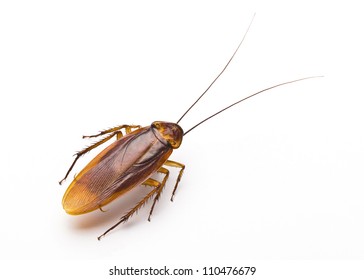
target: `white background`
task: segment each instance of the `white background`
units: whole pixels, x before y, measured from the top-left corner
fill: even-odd
[[[199,265],[246,264],[254,265],[255,261],[344,261],[349,266],[364,258],[364,233],[363,174],[364,162],[363,103],[363,19],[360,1],[264,1],[96,1],[2,1],[0,5],[0,37],[1,199],[0,258],[12,268],[20,262],[29,266],[28,260],[73,261],[106,261],[124,268],[127,264],[146,265],[155,262],[179,264],[183,261]],[[222,107],[268,86],[306,76],[321,75],[326,77],[301,82],[272,90],[239,105],[204,124],[186,136],[179,150],[170,158],[187,164],[174,204],[169,201],[177,171],[173,171],[162,198],[156,207],[151,223],[146,222],[150,204],[126,224],[119,227],[99,242],[96,238],[116,221],[137,200],[138,192],[133,193],[105,207],[107,213],[97,212],[81,216],[66,216],[61,205],[62,196],[73,175],[96,154],[92,153],[81,160],[64,186],[57,185],[72,161],[74,152],[90,143],[80,137],[119,124],[136,124],[147,125],[156,120],[175,122],[215,77],[231,56],[255,12],[256,16],[248,36],[232,63],[211,90],[180,124],[185,130]],[[353,273],[351,268],[345,271],[327,266],[322,273]],[[108,265],[97,272],[106,277]],[[91,266],[97,270],[98,262]]]

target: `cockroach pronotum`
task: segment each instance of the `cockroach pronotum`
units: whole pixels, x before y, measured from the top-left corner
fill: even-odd
[[[98,240],[119,225],[127,220],[150,199],[154,197],[148,218],[150,222],[151,215],[169,176],[169,171],[166,167],[175,167],[180,169],[171,197],[172,202],[185,168],[184,164],[169,160],[173,150],[179,148],[185,135],[206,121],[241,102],[261,93],[280,86],[316,77],[318,76],[307,77],[282,83],[266,88],[248,96],[224,108],[198,123],[185,132],[178,124],[182,119],[205,94],[226,69],[234,57],[244,40],[252,23],[251,21],[244,35],[230,59],[221,71],[207,88],[179,119],[176,123],[156,121],[149,126],[143,127],[139,125],[121,125],[110,129],[104,130],[97,134],[89,136],[83,136],[83,138],[90,138],[103,137],[90,146],[76,153],[74,160],[60,184],[67,178],[78,159],[85,154],[116,136],[117,140],[108,146],[86,165],[80,173],[74,179],[66,191],[62,201],[63,207],[68,214],[75,215],[84,214],[99,209],[139,185],[146,185],[153,189],[131,209],[115,224],[98,237]],[[150,177],[157,172],[163,174],[163,179],[159,181]],[[125,136],[120,130],[125,130]]]

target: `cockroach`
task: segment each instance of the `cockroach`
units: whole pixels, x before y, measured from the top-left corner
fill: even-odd
[[[280,86],[316,77],[318,76],[307,77],[282,83],[266,88],[248,96],[224,108],[198,123],[184,133],[179,123],[183,118],[205,94],[226,69],[234,57],[246,37],[252,23],[250,22],[245,34],[225,66],[208,87],[180,118],[176,123],[160,121],[155,121],[149,126],[142,127],[138,125],[122,125],[104,130],[97,134],[89,136],[83,136],[83,138],[95,138],[102,137],[98,141],[75,154],[75,158],[64,178],[59,183],[61,184],[68,176],[79,158],[88,152],[110,140],[115,136],[117,140],[100,152],[95,158],[90,161],[74,179],[64,194],[62,202],[64,210],[69,214],[74,215],[84,214],[98,209],[102,210],[102,207],[139,185],[144,185],[152,188],[150,192],[125,214],[121,217],[119,221],[98,237],[99,240],[109,232],[126,221],[142,207],[149,199],[154,198],[148,217],[148,222],[169,176],[169,171],[166,167],[175,167],[180,169],[171,197],[172,202],[185,168],[184,164],[169,159],[173,149],[179,148],[185,135],[203,123],[230,108],[256,95]],[[163,179],[159,181],[150,177],[157,172],[162,173]],[[124,129],[125,136],[122,132]]]

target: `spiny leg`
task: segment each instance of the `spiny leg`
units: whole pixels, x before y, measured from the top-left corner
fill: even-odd
[[[97,134],[88,136],[83,136],[83,138],[93,138],[101,136],[107,134],[117,131],[120,131],[121,129],[125,129],[125,133],[128,134],[130,134],[132,131],[132,129],[138,129],[142,126],[138,125],[121,125],[112,128],[101,131]]]
[[[100,236],[98,237],[98,241],[99,240],[109,232],[115,228],[122,223],[125,222],[144,205],[154,194],[156,194],[148,217],[148,221],[149,221],[154,209],[154,207],[160,196],[168,178],[169,174],[169,170],[161,166],[158,170],[159,174],[160,173],[166,174],[165,175],[162,181],[163,182],[160,182],[154,179],[150,178],[145,181],[142,185],[153,187],[153,190],[150,192],[140,201],[126,214],[119,220],[119,222],[114,225],[106,231]]]
[[[152,191],[150,192],[141,200],[126,214],[114,225],[111,227],[101,235],[98,237],[98,241],[99,240],[109,232],[115,228],[122,223],[125,222],[136,212],[161,188],[161,183],[156,180],[149,178],[142,184],[153,187]]]
[[[159,199],[164,187],[169,176],[169,170],[163,167],[160,167],[157,172],[159,173],[163,173],[164,175],[164,177],[158,188],[157,193],[155,197],[148,217],[148,221],[152,220],[151,219],[151,216],[153,212],[155,205],[158,200]]]
[[[172,202],[179,183],[183,174],[184,168],[185,170],[185,166],[184,164],[169,160],[167,160],[164,164],[164,165],[173,167],[180,168],[180,171],[176,181],[176,183],[172,193],[171,200]]]
[[[108,133],[111,135],[109,135],[97,142],[96,142],[90,146],[85,148],[85,149],[76,153],[76,157],[75,159],[68,170],[65,176],[59,183],[61,185],[66,179],[76,163],[81,156],[99,146],[104,143],[108,141],[114,136],[116,135],[117,140],[119,140],[123,135],[121,131],[119,131],[123,128],[125,129],[126,135],[130,133],[132,128],[140,128],[140,126],[138,125],[122,125],[120,126],[102,131],[98,134],[89,136],[83,136],[83,138],[91,138],[100,136]]]
[[[69,174],[80,157],[102,144],[110,140],[113,136],[117,135],[117,138],[121,137],[122,136],[121,132],[117,131],[104,138],[99,141],[80,151],[75,154],[76,157],[68,170],[64,178],[60,181],[59,182],[60,185],[65,181]],[[120,135],[121,133],[121,136]]]

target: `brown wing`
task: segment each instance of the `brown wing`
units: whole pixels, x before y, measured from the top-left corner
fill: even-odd
[[[97,209],[108,203],[143,182],[162,165],[168,158],[172,152],[171,148],[162,143],[155,137],[153,132],[150,127],[145,127],[116,141],[102,151],[78,174],[68,188],[63,198],[63,206],[67,213],[75,215],[86,213]]]

